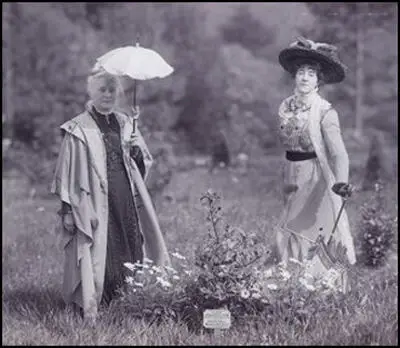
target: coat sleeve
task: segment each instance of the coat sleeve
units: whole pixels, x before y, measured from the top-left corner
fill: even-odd
[[[130,153],[131,158],[135,161],[138,168],[143,178],[144,178],[146,173],[146,169],[145,167],[143,153],[139,146],[136,145],[131,148]]]
[[[149,172],[150,169],[153,164],[154,160],[142,135],[138,129],[138,132],[139,138],[138,145],[140,148],[142,155],[143,164],[144,168],[144,180],[147,180]]]
[[[321,122],[321,127],[326,146],[329,152],[330,159],[331,159],[334,167],[333,169],[335,176],[337,182],[348,182],[349,178],[349,160],[348,153],[345,147],[341,132],[338,114],[335,109],[329,109],[323,116]]]
[[[59,156],[57,162],[53,181],[52,183],[51,192],[57,195],[64,204],[68,204],[71,208],[76,226],[82,232],[91,240],[92,238],[92,232],[98,224],[98,220],[91,202],[91,188],[89,174],[89,161],[86,146],[75,135],[66,132],[61,146]]]
[[[61,201],[69,205],[71,204],[70,196],[68,189],[68,182],[64,179],[69,177],[69,172],[71,160],[71,150],[72,142],[71,135],[64,131],[64,135],[60,149],[52,182],[51,187],[51,192],[55,194],[59,197]]]

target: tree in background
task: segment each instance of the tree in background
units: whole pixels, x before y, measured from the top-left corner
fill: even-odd
[[[282,99],[291,93],[275,53],[287,44],[288,37],[296,34],[294,23],[287,23],[285,35],[281,36],[281,24],[277,18],[286,17],[287,7],[263,7],[263,14],[258,16],[256,4],[231,6],[230,15],[219,9],[219,15],[216,19],[213,4],[177,3],[109,3],[13,3],[16,14],[11,33],[7,13],[3,13],[3,71],[3,84],[5,92],[3,96],[3,115],[14,115],[14,136],[23,146],[20,151],[34,167],[45,158],[53,161],[59,147],[59,125],[82,111],[86,100],[86,77],[96,58],[114,48],[135,43],[138,33],[141,46],[155,49],[175,68],[175,72],[166,79],[139,82],[138,101],[142,110],[141,127],[152,146],[163,149],[172,147],[178,153],[189,153],[194,150],[210,154],[223,133],[232,156],[241,153],[275,148],[276,143],[274,125],[277,110]],[[375,24],[365,32],[364,87],[368,98],[364,98],[365,124],[379,117],[380,127],[388,129],[393,133],[398,128],[389,122],[395,120],[397,89],[397,43],[393,41],[395,19],[381,20],[382,26]],[[355,59],[354,38],[343,28],[342,11],[339,15],[332,16],[332,24],[322,18],[315,29],[332,33],[330,38],[323,35],[321,40],[339,44],[345,63],[351,64]],[[335,103],[351,111],[354,102],[356,77],[351,71],[341,89],[335,90]],[[6,100],[13,98],[13,103],[8,108]],[[11,41],[15,51],[6,49]],[[346,8],[347,4],[338,4],[337,9]],[[14,73],[13,79],[6,78],[10,71]],[[295,8],[303,12],[301,3]],[[343,117],[346,123],[352,117]],[[12,111],[5,114],[5,107]]]
[[[15,3],[4,3],[2,15],[3,22],[3,35],[2,42],[3,52],[4,52],[2,65],[3,71],[2,79],[3,93],[2,123],[3,129],[3,138],[9,139],[11,141],[13,139],[14,127],[14,116],[15,112],[14,105],[14,91],[15,87],[14,70],[14,64],[15,48],[13,44],[16,21],[16,7]]]
[[[341,105],[345,104],[348,110],[354,109],[354,125],[356,135],[362,135],[365,122],[367,118],[379,117],[379,122],[373,123],[382,129],[393,131],[392,119],[397,118],[391,111],[395,112],[394,108],[387,106],[396,103],[397,93],[396,89],[397,83],[397,74],[393,74],[397,68],[397,4],[393,3],[318,3],[308,2],[307,5],[311,12],[317,17],[318,21],[313,30],[303,33],[315,41],[322,41],[336,44],[340,49],[342,59],[348,67],[347,78],[341,87],[337,89],[336,98]],[[379,51],[373,49],[382,46],[386,49]],[[391,72],[387,75],[383,70]]]
[[[16,163],[24,163],[24,172],[29,173],[29,177],[47,182],[53,170],[54,160],[59,148],[61,138],[59,128],[63,122],[81,112],[86,99],[86,77],[95,57],[103,50],[102,44],[93,33],[90,26],[85,26],[85,17],[79,3],[66,8],[75,11],[71,16],[75,21],[70,20],[66,11],[65,4],[37,3],[15,3],[12,30],[13,53],[10,57],[13,71],[12,106],[14,110],[13,125],[13,144],[9,151],[10,159]],[[3,20],[3,29],[7,29],[6,24]]]
[[[274,43],[275,41],[276,33],[273,28],[262,22],[254,18],[249,8],[249,5],[245,3],[241,3],[233,17],[221,29],[221,34],[224,41],[229,44],[236,43],[247,49],[255,55],[255,56],[260,55],[265,47]]]
[[[275,44],[277,30],[255,18],[248,4],[240,4],[231,18],[221,28],[221,37],[224,43],[221,47],[222,62],[226,67],[226,86],[225,93],[228,107],[226,111],[230,127],[230,145],[233,153],[251,153],[260,149],[269,149],[276,146],[274,125],[276,118],[274,111],[283,97],[280,84],[282,75],[282,71],[277,61],[273,62],[264,57],[264,51]]]
[[[219,65],[220,60],[219,53],[220,43],[218,38],[205,35],[205,14],[201,7],[191,4],[173,4],[164,12],[165,28],[162,36],[164,40],[174,47],[174,57],[176,72],[176,79],[184,79],[179,85],[183,87],[184,93],[175,100],[174,104],[179,107],[178,116],[173,129],[178,132],[183,131],[190,141],[192,148],[197,151],[206,152],[210,151],[213,145],[214,137],[221,131],[221,122],[223,122],[225,105],[224,100],[224,67]]]

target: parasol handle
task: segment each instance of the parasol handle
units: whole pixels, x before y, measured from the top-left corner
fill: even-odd
[[[133,105],[135,109],[136,107],[136,93],[137,85],[137,81],[138,80],[134,79],[134,84],[133,99]]]
[[[135,115],[136,109],[137,104],[136,97],[137,80],[135,78],[134,83],[133,100],[134,115],[133,118],[133,127],[132,134],[135,134],[137,129],[137,125],[138,115]]]
[[[133,100],[133,104],[134,110],[136,110],[137,100],[136,101],[137,89],[137,81],[138,80],[134,79],[134,83]],[[139,117],[135,116],[133,118],[133,127],[132,134],[135,134],[137,129],[137,122],[138,118]],[[138,47],[139,47],[140,43],[139,45],[140,36],[139,33],[137,33],[136,38],[136,42],[135,46]]]
[[[338,224],[339,220],[344,208],[345,204],[347,200],[347,198],[344,198],[342,201],[342,203],[337,217],[332,231],[328,241],[327,243],[328,245],[331,241],[333,237],[333,235],[335,231]]]
[[[133,119],[133,127],[132,134],[136,134],[137,128],[137,119],[139,118],[135,117]]]

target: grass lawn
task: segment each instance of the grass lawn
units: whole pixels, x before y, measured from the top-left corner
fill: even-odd
[[[3,177],[2,291],[3,301],[2,335],[4,345],[261,345],[398,345],[397,253],[392,254],[385,266],[372,270],[359,266],[368,286],[364,289],[367,300],[361,305],[350,299],[336,312],[322,315],[315,313],[320,324],[310,330],[289,324],[277,318],[268,324],[256,327],[251,325],[226,331],[219,335],[201,334],[197,335],[187,330],[185,325],[167,321],[158,326],[135,320],[124,313],[123,308],[110,307],[107,311],[101,312],[97,325],[93,327],[83,323],[63,306],[60,291],[62,276],[63,254],[54,228],[57,221],[58,202],[54,198],[28,197],[29,188],[23,179]],[[247,231],[255,231],[264,238],[266,244],[272,246],[272,228],[281,209],[280,194],[276,159],[272,158],[252,164],[246,175],[231,171],[222,170],[210,175],[206,169],[199,168],[176,174],[162,196],[154,201],[170,251],[176,250],[190,258],[207,231],[205,220],[206,213],[200,203],[201,194],[209,188],[221,193],[226,221]],[[359,206],[370,196],[369,192],[360,192],[350,201],[347,210],[355,237],[360,217]],[[397,209],[397,190],[390,188],[387,192],[388,209]]]

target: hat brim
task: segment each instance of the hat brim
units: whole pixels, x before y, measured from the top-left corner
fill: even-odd
[[[291,73],[294,73],[293,69],[295,65],[296,61],[306,59],[317,61],[321,66],[324,76],[324,82],[328,84],[338,83],[344,80],[345,76],[345,69],[344,65],[314,50],[299,48],[295,47],[293,48],[289,48],[282,50],[279,56],[279,61],[282,67],[287,71]]]

